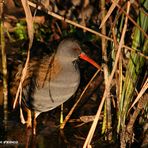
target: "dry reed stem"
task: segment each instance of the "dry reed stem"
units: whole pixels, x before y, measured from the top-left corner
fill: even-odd
[[[104,109],[104,116],[102,128],[102,133],[111,129],[111,104],[110,95],[110,91],[108,91],[108,93],[106,97],[106,105],[105,103],[106,107]],[[105,63],[103,67],[104,75],[105,86],[107,85],[108,81],[109,74],[108,67],[107,63],[108,63],[107,51],[106,47],[107,49],[107,40],[104,38],[102,38],[102,57],[105,62]],[[108,13],[108,15],[104,15],[106,14],[105,4],[105,0],[101,0],[100,5],[101,3],[102,17],[102,23],[106,16],[108,16],[109,17],[111,13],[111,11],[106,12]],[[105,21],[102,27],[101,32],[101,33],[106,35],[106,25]],[[109,135],[107,135],[107,139],[111,139],[110,140],[112,139],[112,134],[111,131]],[[115,7],[112,10],[111,8],[112,12]]]
[[[98,121],[100,117],[101,111],[102,109],[107,95],[112,81],[115,71],[117,67],[118,62],[120,55],[122,47],[122,43],[123,44],[126,31],[127,27],[128,17],[126,16],[124,25],[120,41],[118,49],[116,56],[116,57],[113,69],[110,76],[108,80],[108,84],[107,84],[104,92],[103,97],[102,99],[99,107],[95,117],[94,122],[93,122],[87,137],[83,146],[83,148],[87,148],[89,146],[95,131]],[[127,14],[129,14],[130,7],[130,3],[128,0],[127,7]]]
[[[1,47],[2,65],[3,82],[3,103],[4,115],[5,129],[7,128],[8,112],[8,84],[7,79],[8,75],[7,66],[7,59],[5,45],[5,38],[4,31],[3,16],[3,12],[4,4],[2,1],[0,4],[0,20],[1,18],[0,23],[0,39]]]
[[[106,15],[102,20],[101,24],[99,28],[102,28],[105,23],[115,8],[116,6],[115,2],[114,4],[113,2],[109,9]],[[118,0],[117,0],[116,4],[117,3],[120,1]]]
[[[33,20],[30,8],[27,2],[27,0],[21,0],[22,2],[23,7],[25,12],[27,25],[28,33],[29,41],[29,45],[28,49],[26,62],[24,67],[22,71],[22,75],[20,81],[16,95],[13,106],[14,109],[15,107],[19,96],[19,103],[21,104],[22,89],[22,85],[26,75],[27,71],[28,64],[30,59],[30,48],[32,47],[33,41],[33,32],[34,34],[33,25]]]
[[[117,39],[115,33],[116,35],[114,26],[110,27],[112,28],[113,41],[116,51],[117,50],[119,45],[118,44]]]
[[[118,98],[117,101],[117,109],[119,106],[119,101],[121,97],[122,92],[121,94],[122,90],[122,79],[123,81],[122,72],[122,61],[121,56],[120,54],[119,63],[119,81],[117,78],[116,82],[117,80],[116,85],[116,90]],[[117,51],[119,44],[118,46],[117,38],[116,38],[114,25],[110,28],[112,28],[112,33],[114,42],[114,46]]]
[[[131,109],[139,100],[148,88],[148,78],[147,78],[143,86],[138,94],[138,95],[135,100],[132,104],[129,110],[128,109],[128,114]]]
[[[128,50],[132,51],[145,58],[146,59],[148,59],[148,56],[147,56],[142,53],[137,49],[134,49],[129,47],[125,45],[121,45],[124,46],[122,47]]]

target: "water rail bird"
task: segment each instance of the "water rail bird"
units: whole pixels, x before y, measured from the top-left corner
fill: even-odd
[[[79,68],[76,61],[79,58],[83,59],[87,61],[99,69],[101,67],[96,63],[83,52],[82,51],[79,44],[76,40],[70,38],[68,39],[64,39],[59,45],[57,49],[57,52],[51,56],[50,55],[46,55],[42,58],[41,59],[35,58],[36,59],[31,59],[29,63],[26,76],[23,84],[22,95],[23,101],[21,102],[25,102],[25,106],[31,111],[35,113],[34,116],[35,121],[36,119],[40,113],[48,111],[53,109],[64,103],[66,101],[75,93],[79,85],[80,81],[80,73]],[[32,126],[31,115],[28,114],[28,118],[27,122],[28,126]],[[36,133],[34,129],[34,134]]]

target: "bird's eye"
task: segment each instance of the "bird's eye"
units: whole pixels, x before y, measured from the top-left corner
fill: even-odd
[[[81,49],[79,48],[73,48],[73,51],[79,55],[81,53]]]

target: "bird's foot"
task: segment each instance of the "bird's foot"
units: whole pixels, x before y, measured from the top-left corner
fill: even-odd
[[[36,135],[36,128],[34,126],[33,131],[33,135]]]

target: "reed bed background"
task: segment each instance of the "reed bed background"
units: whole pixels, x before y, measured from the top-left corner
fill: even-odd
[[[23,70],[22,75],[18,89],[16,93],[16,99],[21,95],[21,90],[30,56],[30,52],[34,39],[45,41],[45,35],[51,33],[46,29],[41,33],[40,27],[34,24],[40,24],[41,27],[46,21],[46,18],[42,19],[43,14],[55,20],[56,28],[54,36],[56,40],[68,36],[68,33],[64,33],[58,24],[59,20],[64,24],[71,27],[70,34],[77,32],[81,29],[81,34],[86,35],[87,40],[91,41],[95,44],[99,43],[101,58],[101,63],[104,79],[105,88],[94,119],[84,143],[83,147],[91,147],[92,140],[95,132],[100,132],[106,141],[113,142],[118,141],[120,147],[124,148],[128,146],[132,146],[136,141],[138,136],[137,133],[137,126],[141,128],[139,143],[143,147],[147,146],[148,128],[147,118],[148,104],[148,97],[147,93],[148,83],[147,71],[148,47],[148,37],[147,33],[148,29],[148,0],[143,0],[131,1],[117,0],[107,1],[103,0],[99,1],[92,1],[85,0],[80,4],[81,0],[71,4],[77,9],[77,5],[82,8],[77,11],[81,14],[81,21],[79,21],[77,17],[69,17],[66,15],[69,9],[65,10],[65,15],[61,15],[60,11],[55,11],[55,8],[49,9],[52,4],[50,1],[42,2],[42,5],[33,1],[22,0],[19,4],[15,1],[8,0],[7,2],[9,3],[13,12],[14,8],[19,10],[25,13],[26,18],[11,18],[15,14],[10,11],[8,15],[5,7],[9,8],[8,4],[1,2],[0,15],[1,13],[1,59],[0,63],[1,67],[0,71],[3,92],[3,97],[0,98],[3,102],[4,120],[6,124],[8,117],[7,113],[8,107],[9,80],[9,74],[7,62],[9,54],[6,53],[6,44],[9,42],[16,42],[19,40],[28,40],[27,55],[26,63]],[[103,113],[103,118],[101,126],[101,131],[97,129],[97,127],[101,113]],[[93,2],[97,4],[93,9],[93,13],[89,13],[87,9]],[[75,107],[66,118],[62,128],[63,128],[75,109]],[[44,12],[38,22],[36,13],[37,11]],[[54,3],[65,5],[59,1]],[[20,21],[27,22],[23,24],[19,23]],[[96,17],[98,22],[94,25]],[[11,24],[10,20],[16,23]],[[52,25],[50,26],[46,27],[51,29]],[[75,11],[72,10],[71,15]],[[55,40],[50,38],[51,40]],[[95,77],[97,77],[95,73]]]

